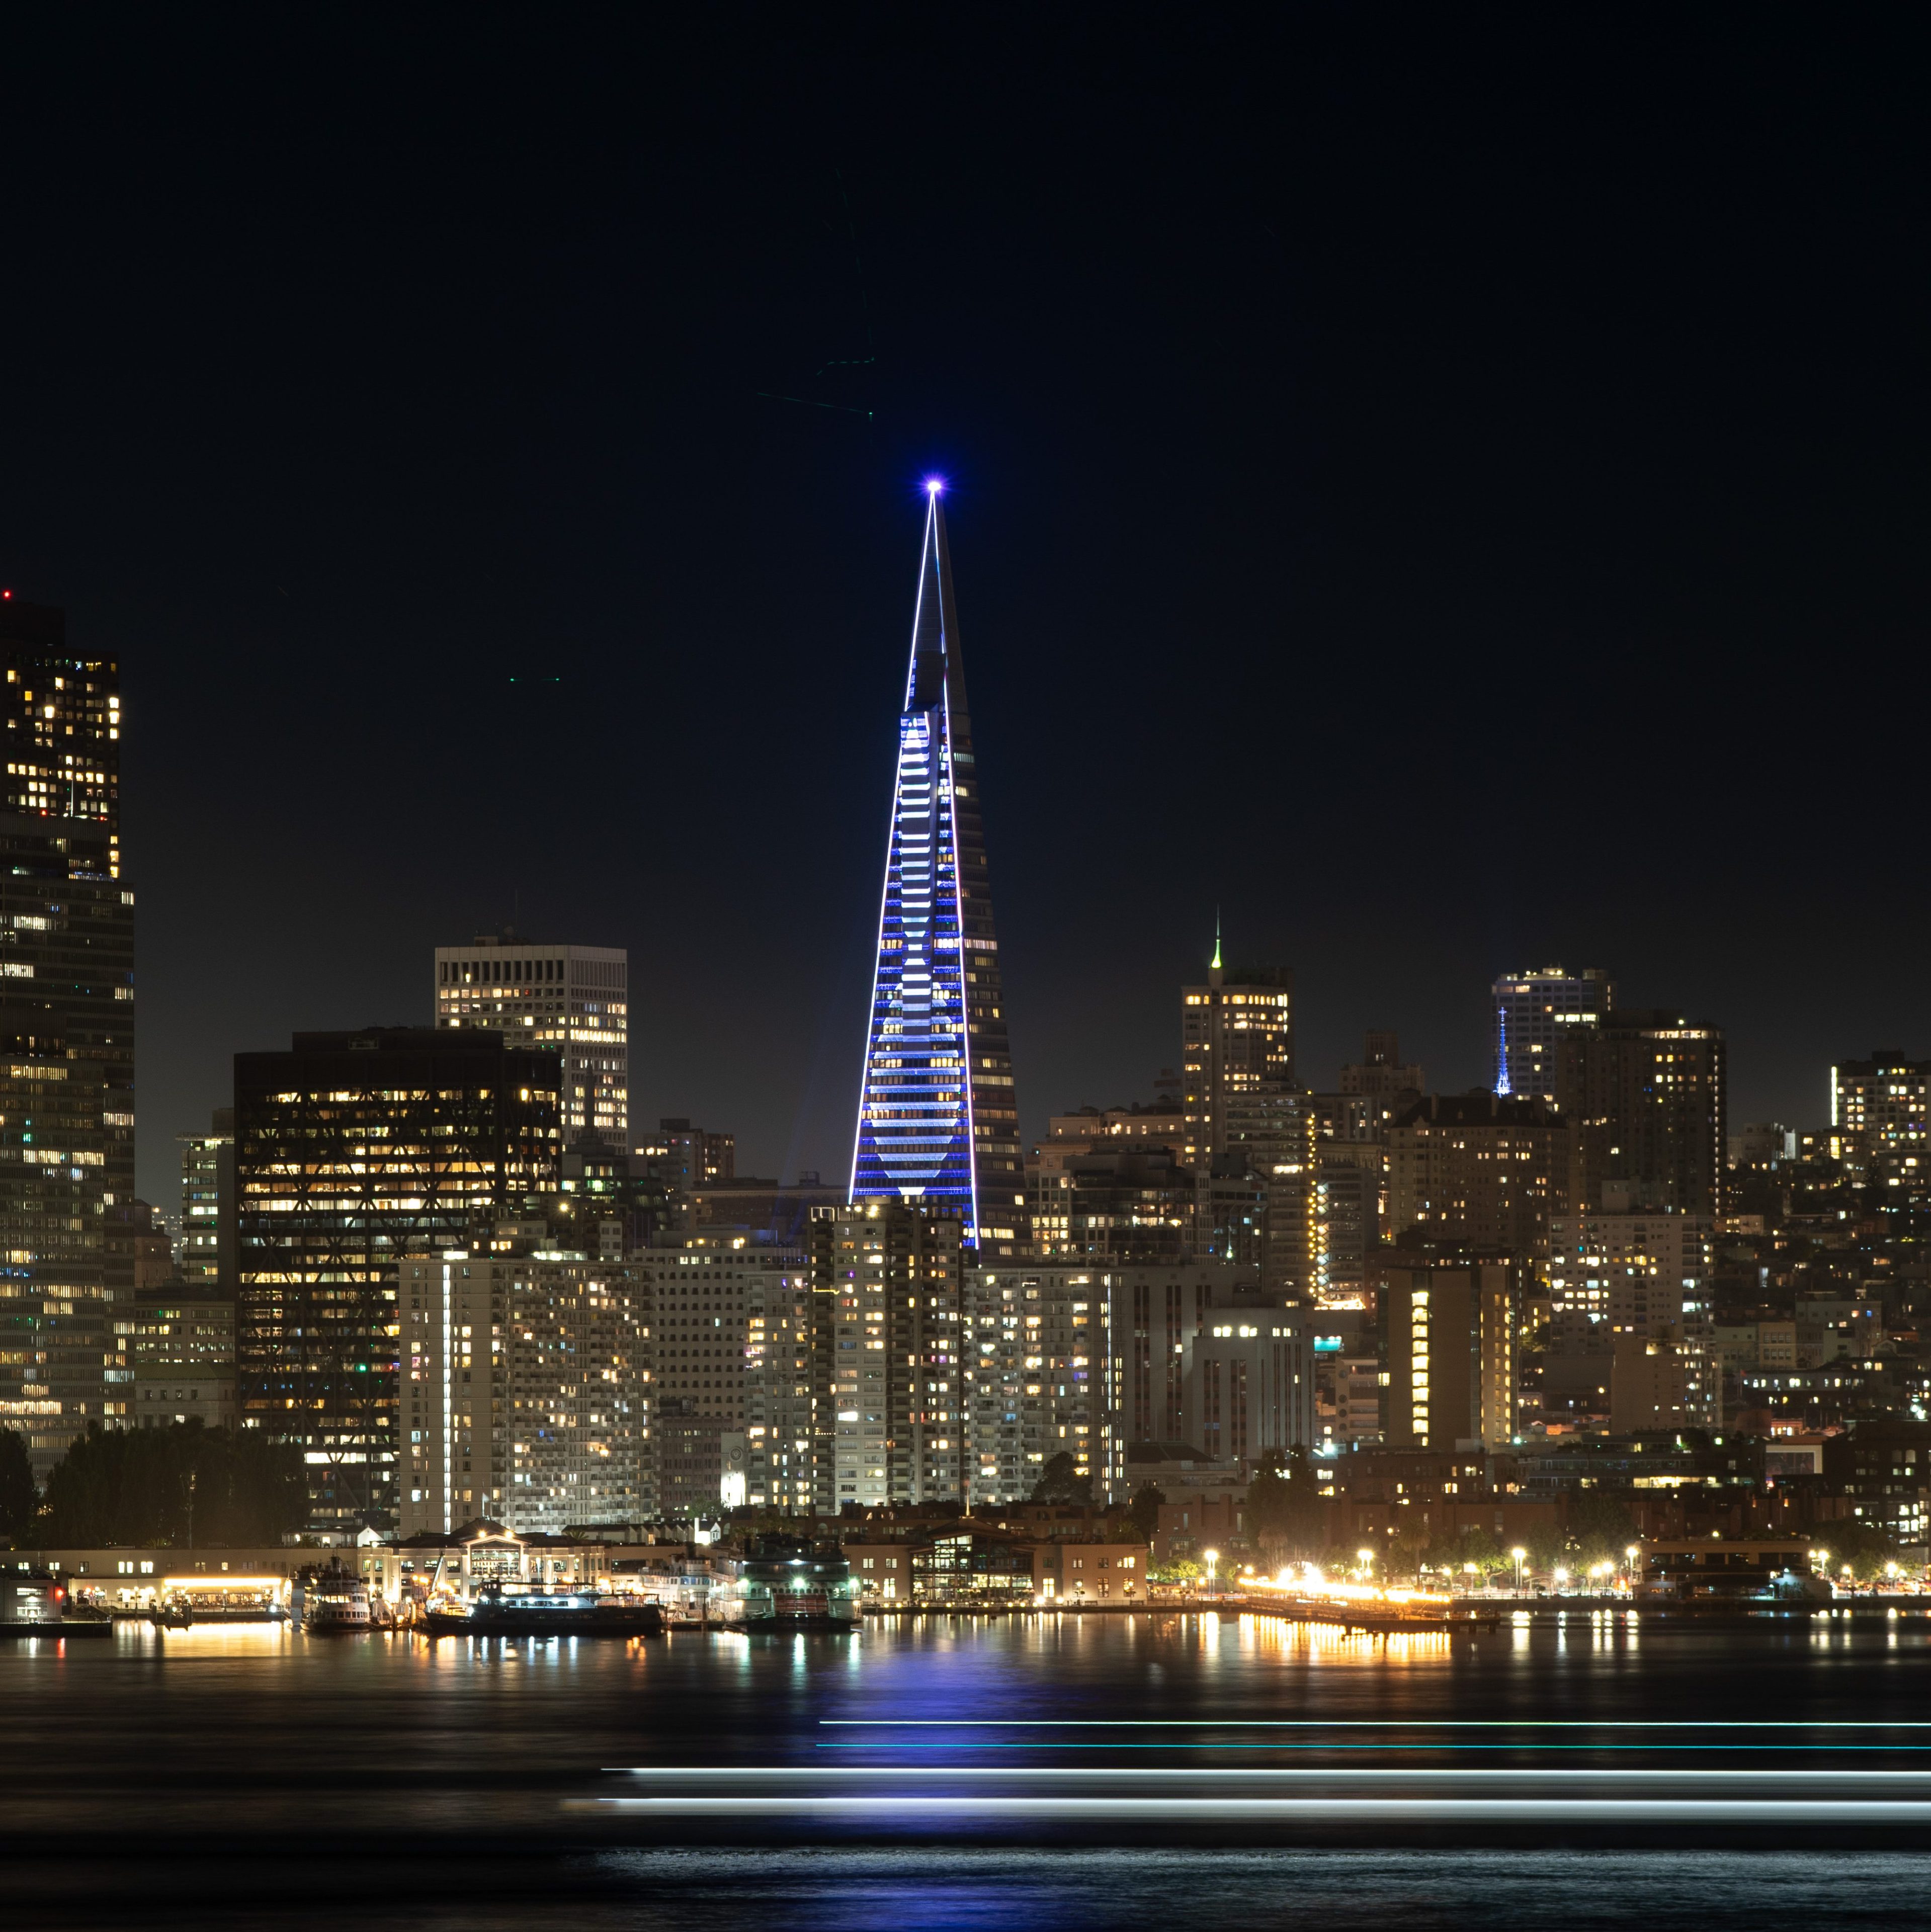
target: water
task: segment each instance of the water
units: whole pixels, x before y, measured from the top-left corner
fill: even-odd
[[[1370,1637],[1235,1618],[1091,1617],[869,1625],[859,1637],[680,1634],[646,1642],[470,1643],[217,1628],[0,1646],[0,1891],[9,1923],[412,1925],[877,1928],[1328,1924],[1381,1926],[1857,1925],[1916,1917],[1931,1870],[1931,1817],[1841,1807],[1931,1799],[1931,1618],[1706,1625],[1586,1617],[1465,1635]],[[658,1816],[667,1797],[701,1808]]]

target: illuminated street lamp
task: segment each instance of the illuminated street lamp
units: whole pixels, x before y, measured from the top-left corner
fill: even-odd
[[[1208,1569],[1208,1591],[1210,1594],[1215,1592],[1216,1587],[1216,1577],[1219,1553],[1216,1549],[1210,1549],[1203,1552]]]
[[[1514,1568],[1514,1587],[1518,1594],[1522,1591],[1523,1580],[1522,1572],[1528,1552],[1524,1547],[1519,1546],[1512,1548],[1510,1553]]]
[[[1570,1575],[1567,1568],[1558,1565],[1552,1572],[1552,1580],[1558,1593]]]

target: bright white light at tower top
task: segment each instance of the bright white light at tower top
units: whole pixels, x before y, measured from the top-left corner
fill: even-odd
[[[935,476],[928,477],[925,481],[923,486],[928,495],[934,496],[942,493],[945,486],[942,478]]]

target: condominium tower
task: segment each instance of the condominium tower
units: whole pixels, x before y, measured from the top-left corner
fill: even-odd
[[[909,667],[898,728],[898,749],[867,1041],[849,1192],[851,1202],[894,1201],[919,1204],[961,1221],[967,1244],[988,1256],[1012,1253],[1025,1235],[1024,1186],[1015,1090],[949,556],[939,484],[930,483]]]

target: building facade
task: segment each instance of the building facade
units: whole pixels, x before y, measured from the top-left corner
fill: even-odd
[[[472,1249],[496,1222],[558,1188],[559,1064],[555,1054],[507,1048],[499,1033],[391,1028],[295,1036],[292,1051],[237,1054],[235,1067],[238,1264],[237,1366],[242,1420],[299,1448],[310,1468],[311,1523],[319,1530],[392,1526],[401,1500],[400,1438],[398,1272],[405,1258]]]
[[[965,1501],[967,1393],[964,1376],[964,1221],[958,1216],[877,1200],[814,1213],[808,1227],[814,1300],[814,1391],[818,1426],[817,1511],[835,1515],[843,1506]]]
[[[0,602],[0,659],[4,659],[5,788],[0,794],[0,1425],[22,1432],[40,1478],[91,1421],[123,1426],[132,1420],[131,1372],[115,1332],[133,1292],[133,1244],[115,1237],[133,1205],[134,893],[123,877],[118,802],[121,704],[115,660],[69,649],[62,611],[7,598]]]
[[[1831,1126],[1855,1136],[1870,1180],[1884,1204],[1915,1209],[1931,1204],[1931,1060],[1912,1060],[1896,1049],[1877,1049],[1867,1060],[1840,1061],[1831,1068]]]
[[[480,1028],[499,1033],[510,1047],[531,1047],[558,1055],[561,1067],[561,1124],[567,1141],[587,1129],[622,1142],[628,1138],[628,956],[624,949],[532,942],[507,931],[499,935],[481,934],[466,946],[437,946],[434,952],[434,1012],[436,1027]]]
[[[208,1428],[232,1427],[238,1420],[235,1378],[235,1310],[232,1299],[211,1294],[204,1286],[190,1281],[176,1290],[150,1290],[141,1294],[131,1312],[132,1420],[138,1426],[151,1427],[199,1420]]]
[[[1525,1099],[1504,1099],[1477,1090],[1466,1096],[1432,1095],[1417,1102],[1387,1132],[1389,1227],[1394,1236],[1419,1227],[1429,1235],[1535,1260],[1546,1251],[1551,1217],[1568,1206],[1570,1137],[1565,1126],[1539,1095]]]
[[[1558,965],[1504,976],[1495,981],[1492,994],[1496,1064],[1494,1090],[1499,1097],[1558,1099],[1555,1066],[1561,1046],[1576,1028],[1599,1025],[1610,1012],[1614,988],[1599,968],[1570,973]]]
[[[1726,1043],[1721,1030],[1692,1024],[1673,1009],[1613,1011],[1595,1027],[1573,1028],[1561,1043],[1556,1092],[1559,1112],[1572,1132],[1572,1200],[1577,1204],[1714,1216],[1722,1211],[1727,1155]]]
[[[968,1245],[989,1258],[1011,1255],[1024,1243],[1026,1205],[1016,1100],[949,555],[939,490],[930,488],[910,664],[898,729],[898,754],[849,1196],[852,1202],[914,1202],[960,1220]]]
[[[1105,1305],[1097,1270],[1089,1267],[1023,1264],[970,1270],[965,1277],[963,1380],[968,1449],[966,1500],[973,1509],[1027,1499],[1052,1460],[1063,1453],[1072,1456],[1074,1478],[1101,1490],[1108,1461],[1109,1420],[1105,1404]]]
[[[1184,1440],[1210,1460],[1251,1463],[1271,1450],[1285,1456],[1293,1448],[1312,1448],[1320,1440],[1315,1408],[1311,1310],[1301,1307],[1248,1306],[1213,1308],[1186,1342],[1183,1360]]]
[[[232,1107],[214,1109],[208,1133],[178,1135],[181,1179],[180,1270],[190,1286],[232,1298],[236,1286],[236,1238],[233,1113]]]
[[[560,1534],[568,1527],[638,1524],[655,1513],[646,1473],[651,1426],[643,1289],[633,1270],[529,1247],[535,1228],[505,1223],[484,1248],[404,1259],[399,1267],[397,1302],[402,1357],[400,1535],[452,1532],[481,1516],[517,1534]]]
[[[1390,1448],[1450,1450],[1475,1444],[1491,1450],[1507,1446],[1516,1434],[1515,1291],[1508,1266],[1477,1258],[1443,1259],[1397,1256],[1383,1263],[1381,1315],[1386,1384],[1384,1442]]]

